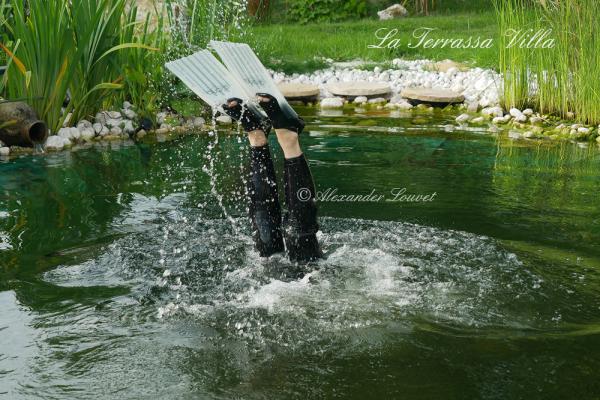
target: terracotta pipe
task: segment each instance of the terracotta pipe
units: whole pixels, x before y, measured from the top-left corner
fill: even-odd
[[[46,125],[43,121],[39,120],[34,110],[28,104],[21,102],[2,102],[0,105],[0,140],[9,146],[15,146],[30,147],[36,144],[42,144],[46,141],[48,134],[48,130]]]

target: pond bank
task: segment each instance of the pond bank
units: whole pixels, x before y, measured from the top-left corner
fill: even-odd
[[[537,113],[531,109],[520,110],[515,108],[508,110],[501,108],[499,96],[503,84],[501,75],[490,69],[474,68],[448,60],[441,62],[425,60],[410,61],[395,59],[390,70],[376,66],[371,70],[361,69],[362,62],[332,63],[331,67],[308,74],[286,74],[279,72],[272,72],[275,81],[279,84],[291,84],[310,85],[318,89],[319,108],[329,111],[334,116],[336,109],[349,109],[358,112],[389,112],[390,117],[400,112],[403,117],[418,119],[421,112],[434,112],[433,108],[425,104],[414,105],[402,95],[410,88],[442,89],[464,98],[464,104],[450,105],[443,109],[456,120],[446,127],[446,132],[469,127],[486,128],[489,134],[503,134],[513,140],[551,140],[570,141],[581,146],[588,146],[595,142],[600,145],[599,127],[560,120],[554,117]],[[200,131],[210,131],[212,124],[205,124],[209,116],[184,116],[173,113],[159,112],[155,117],[155,130],[151,121],[142,119],[137,115],[135,106],[125,101],[120,110],[98,112],[92,121],[82,120],[74,126],[65,126],[47,140],[45,149],[49,151],[62,151],[75,145],[98,141],[110,141],[143,138],[150,132],[159,136]],[[389,86],[389,93],[386,97],[356,96],[349,98],[334,96],[331,92],[336,85],[359,82],[384,84]],[[32,148],[5,147],[0,141],[0,157],[34,152]],[[218,116],[215,122],[221,124],[231,124],[230,117]]]

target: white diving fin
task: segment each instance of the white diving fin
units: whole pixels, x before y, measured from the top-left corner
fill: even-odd
[[[290,118],[298,118],[297,114],[289,104],[273,80],[271,76],[254,52],[247,44],[217,41],[212,40],[208,45],[215,50],[227,68],[237,79],[240,84],[244,86],[253,96],[257,93],[267,93],[276,98],[282,111]]]
[[[212,53],[207,50],[202,50],[189,56],[166,63],[165,66],[185,84],[192,91],[210,106],[219,110],[223,111],[221,106],[226,103],[229,98],[239,98],[245,102],[247,107],[261,115],[265,113],[257,106],[253,100],[255,97],[254,93],[248,92],[246,87],[240,84],[238,80],[231,75],[233,74],[217,60]]]

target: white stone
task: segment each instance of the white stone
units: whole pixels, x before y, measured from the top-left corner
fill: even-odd
[[[98,134],[102,131],[103,125],[100,123],[95,123],[94,125],[93,123],[93,128],[96,134]]]
[[[322,99],[320,104],[321,108],[339,108],[343,107],[344,104],[343,99],[335,97],[333,98],[326,98]]]
[[[167,115],[167,113],[163,112],[158,112],[156,118],[157,123],[159,126],[161,125],[165,122]]]
[[[80,139],[81,135],[81,131],[80,129],[75,127],[72,127],[70,128],[71,132],[71,139],[77,140]],[[93,129],[91,128],[84,128],[87,129]]]
[[[94,119],[96,123],[98,123],[102,125],[106,125],[106,123],[109,118],[108,113],[106,112],[100,112],[98,113],[97,113]]]
[[[368,99],[366,96],[358,96],[354,99],[353,103],[358,104],[362,104],[367,103]]]
[[[57,135],[58,136],[59,136],[62,138],[70,139],[72,138],[71,129],[69,128],[62,128],[58,130]]]
[[[107,120],[105,125],[110,129],[111,128],[116,127],[120,127],[122,120],[120,119],[112,119],[112,118]]]
[[[478,102],[470,102],[467,106],[467,111],[473,113],[477,112],[479,107],[479,106]]]
[[[524,114],[518,109],[516,108],[512,108],[509,110],[509,114],[514,117],[516,118]]]
[[[133,122],[130,120],[129,120],[125,122],[125,124],[123,128],[123,132],[127,134],[129,134],[135,132],[135,128]]]
[[[46,149],[53,150],[61,150],[63,149],[65,145],[62,137],[55,135],[51,136],[49,136],[47,140],[45,145]]]
[[[101,132],[100,131],[99,136],[103,136],[101,137],[108,135],[110,133],[110,129],[106,126],[103,126]]]
[[[577,131],[578,131],[578,133],[584,134],[588,134],[590,133],[590,129],[586,127],[579,127]]]
[[[399,4],[395,4],[383,10],[377,12],[380,20],[388,20],[396,18],[401,18],[407,16],[408,12],[405,7]]]
[[[523,134],[523,137],[530,139],[536,138],[537,135],[533,132],[532,131],[528,131]]]
[[[122,113],[124,117],[130,120],[132,120],[136,118],[137,116],[137,114],[131,109],[124,109]]]
[[[456,122],[461,123],[463,123],[469,121],[471,117],[470,116],[470,115],[465,113],[460,115],[456,118]]]
[[[413,108],[413,105],[406,101],[402,101],[404,102],[396,103],[396,107],[399,109],[405,110],[409,110]]]
[[[483,115],[497,117],[502,117],[504,116],[504,112],[502,108],[500,107],[487,107],[489,108],[484,108],[481,112]]]
[[[132,104],[130,102],[126,101],[124,101],[123,105],[123,109],[127,110],[128,109],[132,108]]]
[[[120,119],[122,118],[122,114],[120,112],[116,111],[109,111],[107,114],[109,118],[114,119]]]
[[[193,119],[193,125],[194,127],[199,128],[203,127],[205,125],[205,121],[204,118],[200,117],[197,117]]]
[[[78,122],[77,127],[79,129],[87,128],[91,128],[92,127],[92,123],[86,120],[82,120]]]
[[[543,123],[543,118],[539,117],[532,116],[530,119],[530,123],[533,125],[538,125]]]
[[[497,124],[506,124],[507,122],[504,117],[495,117],[492,119],[492,123]]]
[[[0,147],[0,156],[8,156],[10,153],[10,148],[8,147]]]
[[[80,131],[81,139],[85,141],[89,141],[93,139],[95,137],[96,133],[94,129],[92,128],[86,128]]]
[[[232,121],[231,117],[230,117],[226,115],[220,115],[222,116],[218,116],[216,119],[217,122],[223,124],[232,124],[233,121]],[[162,129],[162,124],[161,127]]]
[[[373,98],[368,100],[368,103],[371,104],[385,103],[386,101],[386,99],[381,97],[376,97],[378,98]]]
[[[522,123],[527,122],[528,119],[526,115],[522,114],[519,115],[515,117],[515,119],[516,122],[520,122]]]
[[[534,111],[532,109],[528,108],[522,111],[523,114],[529,117],[533,115],[534,113]]]
[[[470,122],[474,124],[481,124],[485,122],[486,121],[485,118],[480,116],[480,117],[473,118]]]
[[[122,134],[123,130],[118,126],[113,126],[110,130],[110,134],[118,136]]]

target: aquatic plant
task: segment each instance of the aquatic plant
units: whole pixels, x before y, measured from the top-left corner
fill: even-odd
[[[159,107],[158,103],[162,96],[161,88],[163,84],[165,55],[169,42],[169,35],[165,30],[167,26],[165,4],[159,9],[155,9],[155,14],[148,13],[141,24],[136,22],[137,6],[133,5],[125,18],[126,23],[120,33],[120,40],[121,44],[130,43],[137,43],[142,46],[124,49],[119,52],[119,65],[123,79],[122,83],[124,87],[118,98],[118,102],[128,101],[136,106],[138,116],[153,119]],[[157,51],[147,51],[148,46]],[[156,21],[152,20],[156,15]]]
[[[150,48],[142,43],[120,43],[120,32],[123,28],[122,17],[131,0],[81,0],[74,2],[67,0],[49,0],[26,2],[19,0],[10,0],[13,19],[7,23],[13,41],[20,44],[14,52],[2,48],[14,62],[7,72],[8,79],[7,91],[10,98],[24,98],[30,103],[53,132],[63,124],[68,113],[72,113],[72,122],[92,115],[100,106],[108,92],[122,87],[117,60],[117,51],[128,48]]]
[[[571,111],[579,122],[600,124],[600,41],[600,28],[597,23],[597,17],[600,13],[600,3],[595,0],[532,1],[528,0],[494,0],[501,36],[499,66],[505,77],[503,99],[505,107],[522,107],[529,104],[543,112],[555,114],[561,117],[572,117]],[[536,32],[548,31],[549,35],[542,40],[522,41],[519,37],[531,39]],[[552,40],[554,45],[546,47],[548,40]]]

